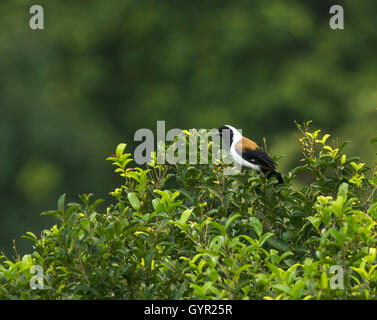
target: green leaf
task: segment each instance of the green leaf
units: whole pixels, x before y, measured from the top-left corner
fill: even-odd
[[[330,136],[329,134],[325,134],[322,139],[323,140],[316,140],[316,143],[320,143],[324,145],[326,141]]]
[[[257,234],[259,236],[261,236],[263,227],[262,226],[259,220],[255,217],[252,217],[251,216],[250,221],[254,230]]]
[[[335,229],[331,229],[331,233],[334,238],[339,246],[343,244],[344,240],[344,234],[343,234],[339,232]]]
[[[122,154],[123,156],[124,149],[125,149],[127,144],[125,143],[121,143],[117,146],[116,150],[116,154],[119,158]]]
[[[25,265],[32,265],[33,263],[32,258],[30,254],[25,254],[27,255],[24,255],[22,259],[22,263]]]
[[[307,217],[307,218],[316,229],[318,230],[319,227],[322,221],[320,217],[318,216],[311,216]]]
[[[85,194],[79,195],[80,198],[83,203],[87,206],[89,205],[90,198],[94,195],[91,193],[88,194]]]
[[[118,157],[110,156],[111,157],[106,157],[105,161],[106,160],[111,161],[118,161]]]
[[[237,218],[241,217],[241,215],[239,214],[233,214],[232,216],[228,218],[225,224],[225,232],[229,227]]]
[[[339,186],[338,191],[338,196],[341,196],[346,197],[348,192],[348,184],[344,182]]]
[[[357,173],[365,164],[366,163],[360,163],[358,164],[352,161],[351,163],[350,161],[350,164],[354,169]]]
[[[188,192],[182,189],[180,189],[179,192],[185,196],[192,204],[195,204],[195,202],[193,198],[192,198]]]
[[[351,269],[355,271],[360,275],[363,280],[367,280],[368,278],[368,274],[364,269],[351,266]]]
[[[225,233],[225,229],[224,226],[219,223],[215,221],[211,221],[213,220],[209,221],[210,226],[211,225],[220,231],[220,232]]]
[[[190,261],[191,264],[195,264],[195,263],[197,260],[198,259],[204,255],[201,253],[198,254],[196,254]]]
[[[372,204],[369,208],[367,212],[367,214],[374,218],[376,218],[377,214],[377,203],[373,203],[375,204]]]
[[[301,297],[302,292],[306,285],[306,281],[304,279],[300,279],[294,286],[291,290],[291,294],[293,297],[293,298],[297,299]]]
[[[83,229],[89,232],[90,228],[90,224],[88,218],[82,218],[80,221],[80,223]]]
[[[256,245],[256,241],[254,239],[249,236],[245,235],[243,235],[239,236],[247,240],[250,244],[250,245],[254,246]]]
[[[179,221],[182,225],[186,223],[191,214],[192,214],[193,208],[191,209],[186,209],[182,214]]]
[[[291,288],[289,286],[282,284],[276,284],[272,286],[274,287],[272,288],[277,289],[290,295],[291,293]]]
[[[293,252],[289,251],[284,252],[280,257],[280,260],[282,260],[289,256],[293,255]],[[291,266],[291,268],[293,267],[295,266]]]
[[[289,251],[290,249],[289,245],[284,241],[276,237],[270,237],[267,241],[271,246],[277,249],[284,251]]]
[[[341,158],[341,164],[344,165],[346,161],[346,156],[344,153]]]
[[[104,200],[102,199],[97,199],[95,202],[90,205],[89,209],[89,213],[91,213],[96,209],[98,205],[104,202]]]
[[[132,234],[136,231],[137,231],[139,227],[137,226],[131,226],[124,230],[122,235],[124,236],[122,237],[128,236],[126,235]]]
[[[160,198],[156,198],[152,200],[152,205],[155,211],[158,211],[158,207],[160,203]]]
[[[323,271],[321,275],[321,288],[323,289],[327,289],[328,285],[328,279],[326,271]]]
[[[262,247],[265,242],[275,234],[269,232],[267,233],[266,233],[261,237],[259,242],[259,246]]]
[[[332,229],[330,229],[323,233],[320,239],[320,244],[323,245],[331,234],[332,234]]]
[[[64,214],[64,220],[67,221],[68,221],[71,216],[73,213],[74,212],[78,209],[78,206],[77,205],[73,205],[69,207]]]
[[[65,193],[59,197],[58,202],[58,209],[64,212],[65,199],[66,195]]]
[[[203,286],[202,288],[203,290],[203,294],[205,294],[212,285],[212,282],[211,281],[207,281]]]
[[[151,265],[154,252],[153,248],[150,248],[147,252],[145,258],[145,265],[146,269],[151,269]]]
[[[38,240],[35,234],[31,232],[26,232],[26,235],[20,236],[24,239],[30,240],[30,241],[34,242],[34,243],[38,241]]]
[[[78,235],[78,239],[81,240],[83,239],[85,235],[85,231],[82,229],[81,228]]]
[[[140,208],[140,203],[138,198],[136,194],[132,192],[129,192],[127,196],[129,201],[130,201],[131,206],[136,210],[139,210]]]

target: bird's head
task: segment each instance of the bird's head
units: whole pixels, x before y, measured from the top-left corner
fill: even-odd
[[[219,128],[217,133],[215,133],[215,135],[219,135],[225,141],[226,145],[230,148],[230,147],[234,141],[238,141],[238,139],[242,138],[242,136],[240,132],[236,129],[233,127],[229,125],[223,125],[223,126]]]

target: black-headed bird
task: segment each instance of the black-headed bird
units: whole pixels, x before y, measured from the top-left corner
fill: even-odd
[[[245,137],[243,137],[239,131],[233,127],[229,125],[225,125],[218,129],[218,133],[214,135],[220,135],[224,141],[229,153],[237,163],[243,167],[247,167],[252,169],[260,173],[267,174],[267,178],[273,175],[277,178],[279,184],[284,183],[282,176],[279,172],[276,171],[276,163],[271,159],[269,155],[265,152],[253,141]]]

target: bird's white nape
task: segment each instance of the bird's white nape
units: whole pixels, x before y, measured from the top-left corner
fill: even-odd
[[[230,125],[224,125],[227,127],[233,132],[233,144],[236,143],[241,139],[242,139],[242,134],[234,127]]]

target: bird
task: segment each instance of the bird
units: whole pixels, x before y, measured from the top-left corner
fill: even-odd
[[[255,142],[245,137],[235,128],[229,125],[224,125],[219,128],[215,134],[220,136],[224,141],[229,153],[236,162],[243,167],[251,168],[259,173],[267,174],[268,178],[274,175],[277,179],[279,184],[285,183],[280,172],[276,172],[276,164],[267,153],[262,150]]]

